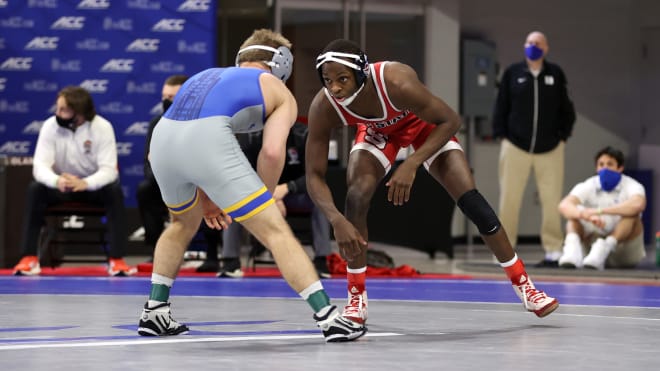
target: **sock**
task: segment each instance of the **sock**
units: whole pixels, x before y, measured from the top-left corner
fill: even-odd
[[[618,243],[617,239],[610,235],[604,240],[604,244],[608,250],[609,253],[613,252],[618,244]]]
[[[348,292],[354,294],[360,294],[364,292],[366,287],[365,280],[366,282],[366,273],[367,267],[353,269],[347,267],[347,284]]]
[[[325,314],[325,312],[330,306],[330,300],[321,283],[319,279],[298,293],[310,305],[317,315],[321,316],[319,313]]]
[[[168,302],[171,286],[173,285],[174,279],[161,275],[152,272],[151,282],[152,282],[148,305],[149,307],[153,307],[164,302]]]
[[[516,253],[513,258],[506,262],[500,264],[504,269],[508,277],[514,285],[518,285],[527,281],[527,274],[522,260],[517,257]],[[525,276],[525,280],[521,280],[521,276]]]

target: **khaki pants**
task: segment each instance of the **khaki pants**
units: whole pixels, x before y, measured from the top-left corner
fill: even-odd
[[[563,234],[558,206],[563,193],[565,145],[563,141],[552,151],[540,154],[535,154],[523,151],[504,138],[501,143],[501,148],[499,160],[499,181],[500,185],[499,216],[511,243],[515,248],[517,243],[519,216],[523,196],[531,169],[534,169],[535,180],[539,193],[542,209],[541,242],[546,253],[562,251]]]

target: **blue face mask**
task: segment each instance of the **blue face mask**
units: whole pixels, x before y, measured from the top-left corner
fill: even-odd
[[[535,45],[530,45],[526,47],[525,48],[525,54],[527,58],[533,61],[540,59],[543,55],[543,50]]]
[[[613,190],[620,182],[622,176],[619,172],[611,170],[607,168],[602,168],[598,173],[600,181],[601,187],[604,191],[609,192]]]

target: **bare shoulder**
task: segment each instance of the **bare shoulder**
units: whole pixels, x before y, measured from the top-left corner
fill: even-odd
[[[326,127],[331,128],[341,126],[341,121],[337,113],[324,92],[324,89],[319,89],[312,101],[309,110],[309,116],[310,128]]]
[[[384,77],[387,84],[395,86],[405,84],[411,81],[411,80],[418,81],[418,76],[415,70],[410,66],[406,64],[398,62],[388,62],[384,68]]]
[[[416,72],[412,67],[406,64],[398,62],[390,62],[385,65],[384,74],[384,79],[390,99],[400,108],[411,108],[417,106],[419,99],[423,99],[424,95],[427,90],[421,81],[420,81]]]
[[[281,93],[286,90],[290,95],[290,92],[284,83],[278,78],[270,73],[265,72],[259,75],[259,80],[262,87],[262,91],[267,92]]]
[[[286,104],[295,104],[295,99],[290,91],[280,79],[269,73],[262,73],[259,77],[262,93],[267,112],[269,113],[276,107]]]

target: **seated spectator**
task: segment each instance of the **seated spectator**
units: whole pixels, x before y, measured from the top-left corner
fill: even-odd
[[[645,191],[642,185],[630,177],[622,174],[624,167],[624,156],[622,152],[611,147],[606,147],[598,152],[595,158],[597,174],[576,185],[566,197],[559,203],[559,211],[567,219],[566,234],[562,255],[559,261],[560,267],[569,268],[582,267],[601,270],[606,267],[617,268],[631,268],[636,266],[645,256],[641,215],[646,205]],[[589,247],[585,257],[583,245]]]
[[[123,259],[127,242],[127,227],[123,193],[118,178],[118,162],[114,130],[110,122],[96,113],[92,97],[84,88],[68,86],[58,92],[57,97],[55,115],[45,120],[39,134],[34,155],[33,168],[34,180],[29,186],[26,198],[26,210],[22,241],[23,257],[14,268],[14,275],[38,275],[41,271],[38,256],[38,240],[39,232],[44,223],[44,210],[49,206],[71,201],[89,203],[104,207],[107,215],[107,223],[110,235],[108,269],[108,273],[113,276],[128,275],[135,273],[135,269],[128,266]]]
[[[144,160],[144,172],[145,178],[138,184],[137,193],[138,209],[143,222],[144,232],[144,239],[145,245],[153,251],[157,241],[164,229],[164,225],[169,217],[169,213],[162,199],[161,193],[152,171],[148,157],[149,149],[154,128],[163,114],[154,117],[149,124],[149,129],[145,143]],[[185,75],[171,75],[165,81],[162,88],[162,105],[163,113],[169,108],[172,103],[175,96],[183,84],[189,77]],[[218,244],[220,237],[220,232],[208,228],[202,223],[202,231],[205,239],[209,245],[214,244]],[[216,253],[216,256],[211,257],[207,256],[206,266],[199,271],[216,271],[220,268]]]
[[[286,159],[280,180],[273,194],[277,205],[284,217],[287,213],[287,209],[304,210],[310,210],[311,214],[312,243],[315,255],[313,262],[318,274],[322,278],[330,278],[327,262],[327,256],[332,252],[330,241],[330,224],[322,212],[316,208],[307,193],[305,174],[305,145],[307,133],[307,125],[297,122],[291,129],[287,141]],[[241,269],[240,252],[243,230],[239,223],[232,223],[223,233],[223,267],[217,276],[222,277],[242,277],[243,273]],[[243,134],[238,136],[239,142],[250,163],[255,167],[258,154],[262,144],[262,137],[260,133]],[[208,255],[214,255],[210,250]],[[255,241],[257,246],[261,244]]]

